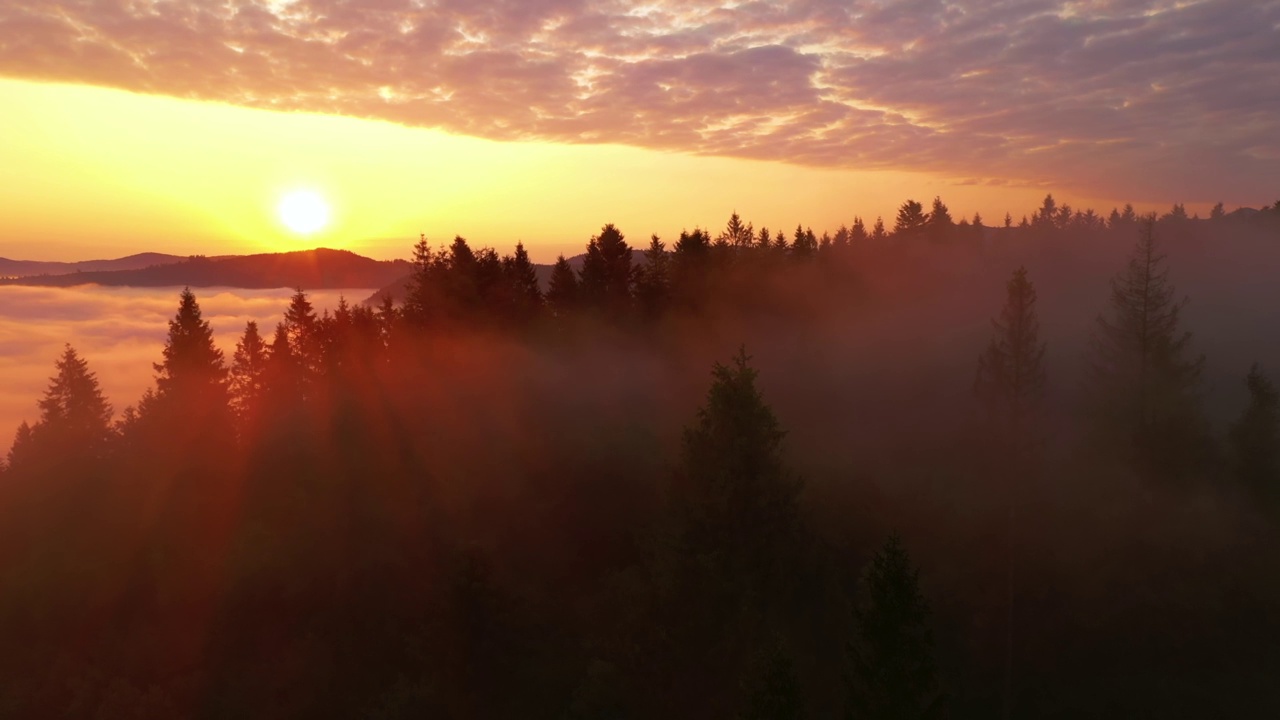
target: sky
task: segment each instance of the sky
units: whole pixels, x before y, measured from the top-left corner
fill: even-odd
[[[857,216],[890,218],[903,199],[942,196],[956,216],[981,212],[989,224],[1031,212],[1047,192],[1075,207],[1165,209],[1176,201],[1203,215],[1216,200],[1231,207],[1268,205],[1280,197],[1280,0],[997,0],[978,2],[927,0],[648,0],[0,0],[0,256],[27,259],[89,259],[146,251],[212,254],[340,246],[377,257],[405,257],[420,232],[444,242],[456,233],[503,250],[522,239],[538,261],[578,251],[605,222],[617,223],[635,244],[697,226],[718,228],[735,209],[760,227],[833,229]],[[329,225],[311,235],[292,231],[279,218],[279,199],[300,189],[315,192],[330,206]]]

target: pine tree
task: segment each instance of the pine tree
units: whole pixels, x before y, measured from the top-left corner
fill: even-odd
[[[631,250],[621,232],[613,224],[606,224],[599,235],[590,240],[579,277],[579,288],[581,299],[585,305],[602,310],[608,314],[615,316],[625,313],[630,305],[634,276]]]
[[[163,352],[163,361],[153,365],[157,375],[156,397],[160,402],[170,398],[203,403],[225,403],[227,398],[226,375],[223,352],[214,345],[212,330],[208,322],[203,320],[198,302],[190,289],[186,288],[181,292],[179,309],[176,315],[169,323],[169,331]]]
[[[48,443],[50,450],[59,454],[72,454],[79,457],[94,458],[100,457],[111,434],[111,407],[103,395],[95,374],[89,370],[87,362],[68,344],[55,366],[57,371],[39,404],[41,415],[34,431],[37,437]]]
[[[1180,314],[1187,301],[1175,301],[1155,232],[1155,219],[1152,214],[1141,222],[1139,238],[1125,269],[1112,280],[1111,317],[1099,316],[1091,345],[1092,357],[1089,374],[1101,431],[1132,450],[1140,467],[1147,471],[1182,472],[1203,459],[1205,434],[1198,393],[1204,357],[1188,357],[1192,335],[1180,328]]]
[[[799,720],[805,716],[804,707],[799,682],[794,665],[782,646],[780,639],[774,638],[752,662],[744,687],[746,698],[743,710],[739,714],[740,720]]]
[[[713,554],[726,561],[730,573],[755,586],[781,571],[782,553],[798,529],[798,502],[802,484],[785,470],[780,448],[785,435],[771,409],[766,405],[756,385],[757,372],[750,365],[744,350],[740,350],[729,366],[715,364],[712,383],[705,405],[698,410],[696,423],[684,431],[680,480],[676,488],[678,509],[684,518],[684,537],[691,554]]]
[[[813,256],[817,251],[817,240],[811,229],[807,230],[803,229],[801,225],[797,225],[790,248],[791,256],[798,258],[805,258]]]
[[[264,382],[267,363],[268,348],[260,334],[256,321],[249,320],[241,338],[237,344],[229,374],[232,407],[242,424],[251,423],[257,414],[265,387]]]
[[[1029,427],[1043,398],[1045,379],[1043,362],[1046,346],[1039,339],[1039,323],[1036,311],[1037,294],[1025,268],[1019,267],[1006,285],[1006,301],[999,320],[992,319],[993,335],[985,351],[980,355],[974,388],[988,412],[988,417],[1000,437],[1014,444],[1009,449],[1022,454],[1029,443],[1034,442],[1033,430]]]
[[[856,216],[852,227],[850,231],[850,243],[856,245],[867,240],[869,237],[862,218],[860,216]]]
[[[938,195],[933,200],[931,212],[927,215],[927,228],[929,236],[934,242],[944,242],[950,238],[954,222],[948,208]]]
[[[403,317],[410,325],[422,327],[435,318],[439,301],[438,270],[442,261],[432,249],[425,235],[421,235],[414,247],[413,258],[413,268],[408,286],[403,308]]]
[[[7,454],[7,472],[12,474],[23,471],[32,460],[34,451],[33,433],[31,427],[27,422],[23,421],[16,430],[13,442]]]
[[[306,397],[312,397],[324,370],[324,344],[321,332],[321,324],[312,304],[304,291],[300,288],[292,295],[282,323],[288,334],[291,347],[296,359],[300,385]]]
[[[637,282],[637,297],[643,311],[648,317],[655,317],[661,313],[668,300],[670,280],[669,267],[671,260],[660,237],[656,234],[651,237],[650,245],[644,252],[644,264],[641,268]]]
[[[503,274],[511,295],[513,320],[519,323],[526,323],[536,316],[543,304],[543,298],[535,269],[523,244],[518,242],[513,256],[503,259]]]
[[[220,462],[225,461],[234,442],[234,429],[223,353],[214,345],[212,328],[202,317],[198,302],[189,288],[182,290],[178,312],[170,323],[161,363],[153,364],[156,371],[156,389],[139,403],[139,422],[134,425],[147,432],[142,447],[188,467],[212,473]]]
[[[751,245],[755,232],[749,223],[743,223],[739,215],[734,211],[726,224],[726,227],[719,238],[734,248],[743,248]]]
[[[1031,221],[1032,226],[1041,230],[1049,230],[1057,228],[1058,214],[1058,205],[1051,193],[1044,198],[1041,208],[1036,211],[1033,215]]]
[[[1210,220],[1219,220],[1225,216],[1224,206],[1222,202],[1217,202],[1210,211]]]
[[[288,327],[281,321],[276,327],[273,338],[268,350],[263,374],[264,386],[263,398],[264,412],[274,420],[294,412],[300,407],[304,399],[303,374],[300,361],[291,344]]]
[[[1011,713],[1012,701],[1015,547],[1015,517],[1018,504],[1017,483],[1024,482],[1034,471],[1034,455],[1039,436],[1036,420],[1043,397],[1046,377],[1043,362],[1046,346],[1039,338],[1039,323],[1035,306],[1038,297],[1024,267],[1019,267],[1006,286],[1007,297],[999,320],[992,320],[993,335],[986,350],[979,358],[975,389],[986,410],[988,422],[994,437],[993,453],[1004,481],[1007,504],[1006,542],[1006,645],[1004,702],[1006,719]]]
[[[559,317],[565,317],[573,313],[579,307],[579,290],[577,278],[572,268],[564,256],[560,255],[554,263],[546,296],[546,301],[553,314]]]
[[[871,240],[879,242],[887,239],[888,235],[882,218],[878,216],[874,225],[871,236]]]
[[[932,633],[928,625],[930,611],[919,587],[918,574],[897,536],[891,536],[875,556],[864,577],[859,599],[855,606],[856,637],[847,646],[850,668],[847,683],[848,696],[845,716],[850,720],[873,718],[904,720],[940,717],[943,701],[938,692]]]
[[[923,207],[920,202],[913,200],[907,200],[899,208],[895,222],[894,235],[900,239],[910,237],[922,232],[929,220],[929,215],[923,211]]]
[[[1230,429],[1229,437],[1238,478],[1250,489],[1269,500],[1275,500],[1280,489],[1280,392],[1255,362],[1245,380],[1250,397],[1248,406]]]

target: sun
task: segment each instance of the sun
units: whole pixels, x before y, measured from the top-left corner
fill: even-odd
[[[281,222],[293,232],[303,235],[309,235],[322,229],[328,224],[330,217],[330,209],[323,197],[314,191],[306,190],[297,190],[284,195],[280,200],[277,210]]]

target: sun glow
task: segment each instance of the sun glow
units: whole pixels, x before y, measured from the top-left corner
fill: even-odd
[[[308,190],[297,190],[283,196],[278,206],[278,212],[281,222],[293,232],[303,235],[309,235],[323,229],[329,222],[330,212],[328,204],[318,193]]]

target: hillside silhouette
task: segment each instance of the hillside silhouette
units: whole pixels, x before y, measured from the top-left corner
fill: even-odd
[[[48,275],[61,275],[80,272],[104,272],[138,270],[154,266],[170,264],[184,261],[185,257],[160,253],[146,252],[115,259],[66,262],[14,260],[0,257],[0,278],[9,278]]]
[[[956,220],[943,202],[904,202],[892,224],[858,218],[833,232],[759,230],[736,213],[718,230],[693,229],[634,248],[617,225],[602,225],[576,266],[560,257],[544,283],[522,244],[508,251],[419,237],[404,298],[317,311],[305,290],[295,291],[275,328],[248,321],[234,347],[220,347],[192,289],[181,292],[142,398],[106,398],[89,359],[69,345],[52,363],[48,386],[32,389],[34,420],[19,427],[0,474],[0,705],[8,717],[465,718],[1184,718],[1280,716],[1280,574],[1280,334],[1280,207],[1194,219],[1178,204],[1162,215],[1070,209],[1049,197],[1022,221]]]
[[[0,284],[64,287],[86,284],[132,287],[229,287],[251,289],[304,287],[318,289],[381,287],[403,275],[409,267],[404,261],[378,261],[347,251],[320,248],[313,250],[210,258],[198,256],[165,263],[125,269],[69,272],[65,274],[36,275],[0,280]]]

